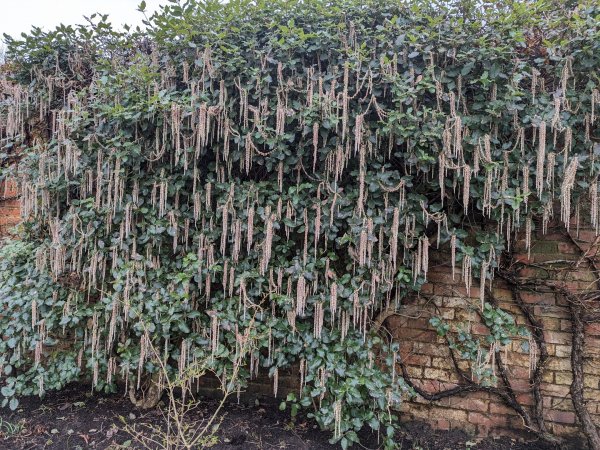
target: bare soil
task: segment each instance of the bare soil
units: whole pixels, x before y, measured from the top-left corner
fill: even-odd
[[[23,449],[43,449],[56,450],[145,448],[124,429],[124,422],[138,428],[145,425],[164,427],[164,418],[159,409],[144,411],[137,409],[122,395],[93,395],[83,386],[72,386],[60,392],[48,393],[42,400],[36,397],[22,399],[19,408],[13,412],[0,408],[0,449],[14,450]],[[321,431],[311,420],[301,416],[293,420],[286,412],[282,412],[273,404],[242,403],[228,402],[219,414],[220,425],[213,438],[205,447],[220,450],[273,449],[304,449],[308,450],[337,449],[342,448],[329,443],[330,433]],[[473,439],[461,431],[433,431],[427,425],[417,422],[405,423],[397,439],[399,449],[440,450],[506,450],[551,450],[551,446],[535,440],[518,440],[506,437],[495,439]],[[200,420],[211,416],[218,406],[218,400],[205,398],[194,412],[194,418]],[[376,434],[368,433],[361,437],[366,448],[373,449],[378,448]],[[580,443],[574,443],[572,448],[583,448]]]

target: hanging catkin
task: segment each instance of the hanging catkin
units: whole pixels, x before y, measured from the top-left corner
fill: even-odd
[[[578,164],[578,157],[574,157],[569,164],[565,172],[561,189],[560,202],[561,200],[561,218],[568,232],[570,224],[572,188],[574,187]]]
[[[332,325],[333,325],[335,321],[335,317],[337,310],[337,286],[336,282],[333,282],[330,287],[330,307],[331,319]]]
[[[209,314],[211,317],[211,355],[214,356],[217,351],[219,342],[219,320],[216,311],[210,311]]]
[[[263,252],[261,260],[260,271],[261,275],[263,275],[267,272],[268,266],[271,256],[272,250],[273,232],[273,228],[274,216],[271,212],[270,206],[268,206],[265,211],[266,218],[265,229],[265,238],[262,247]]]
[[[553,192],[554,184],[555,165],[556,161],[556,154],[553,152],[549,152],[547,156],[546,179],[546,184],[550,192]]]
[[[589,189],[590,207],[590,215],[591,223],[594,227],[596,234],[599,234],[600,226],[600,220],[599,207],[598,200],[599,202],[598,189],[598,179],[596,178],[590,185]]]
[[[481,263],[480,270],[480,286],[479,291],[480,303],[481,311],[484,311],[485,297],[485,290],[487,275],[488,263],[484,261]]]
[[[229,202],[226,202],[222,208],[222,226],[220,246],[220,251],[223,256],[225,255],[227,241],[228,237],[229,217],[229,213],[228,208]]]
[[[464,165],[463,168],[463,206],[465,214],[467,214],[469,205],[470,193],[471,173],[471,169],[469,165]]]
[[[451,257],[452,277],[454,281],[455,275],[456,255],[457,239],[456,235],[452,233],[450,241],[451,251]]]
[[[392,261],[392,265],[394,272],[397,267],[398,240],[399,226],[399,218],[400,212],[398,207],[395,207],[393,213],[393,217],[392,222],[390,242],[390,257]]]
[[[531,250],[531,242],[532,224],[532,220],[531,216],[526,217],[525,228],[525,245],[528,252],[528,258],[530,258]]]
[[[306,281],[303,275],[300,275],[297,282],[296,303],[296,316],[304,316],[304,312],[305,310],[307,293],[306,288]]]
[[[546,124],[544,120],[539,124],[538,143],[537,155],[536,172],[536,188],[538,196],[540,199],[543,191],[544,183],[544,166],[546,155]]]
[[[319,124],[320,123],[317,122],[313,123],[312,133],[313,133],[312,139],[313,149],[313,173],[317,172],[316,171],[316,167],[318,156],[319,131]]]
[[[425,235],[421,240],[421,270],[424,277],[426,280],[429,267],[429,238]]]
[[[470,255],[463,255],[462,272],[462,277],[465,283],[465,285],[467,296],[470,296],[470,294],[472,283],[472,261]]]
[[[593,89],[591,96],[591,114],[590,118],[591,124],[595,124],[596,115],[596,111],[595,107],[596,105],[600,105],[600,90],[596,89]]]
[[[333,405],[334,425],[334,439],[340,438],[342,434],[341,428],[342,414],[342,400],[336,400]]]
[[[277,367],[275,367],[273,374],[273,394],[276,399],[277,397],[278,392],[279,376],[279,372]]]
[[[321,339],[324,318],[323,303],[318,301],[315,305],[314,313],[313,336],[317,339]]]
[[[254,222],[254,206],[252,205],[248,208],[247,217],[247,251],[249,254],[252,247],[253,241],[253,236],[254,230],[253,232]]]
[[[367,259],[368,237],[368,232],[364,224],[361,230],[359,239],[358,256],[358,262],[360,267],[367,265]]]

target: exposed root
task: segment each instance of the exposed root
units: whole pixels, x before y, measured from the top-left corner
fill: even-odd
[[[157,406],[163,394],[163,388],[161,387],[159,382],[160,374],[157,372],[151,375],[153,376],[145,383],[148,387],[144,390],[142,390],[142,395],[139,400],[136,395],[137,394],[135,386],[131,385],[129,388],[129,398],[133,405],[142,409],[151,409]]]

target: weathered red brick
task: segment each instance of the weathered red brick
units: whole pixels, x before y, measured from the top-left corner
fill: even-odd
[[[575,413],[570,411],[549,410],[545,412],[545,418],[550,421],[565,424],[571,424],[575,423],[576,418]]]
[[[478,399],[469,396],[465,397],[449,397],[445,403],[449,406],[453,408],[459,409],[463,409],[467,411],[488,412],[490,404],[489,400]]]
[[[555,303],[555,295],[550,293],[542,293],[526,292],[522,292],[520,296],[523,302],[531,304],[554,305]]]
[[[572,339],[572,337],[570,333],[561,332],[557,331],[544,331],[544,337],[547,343],[562,344],[564,345],[570,343]]]
[[[477,425],[481,425],[485,426],[490,427],[494,425],[500,425],[503,421],[503,416],[494,416],[493,418],[485,414],[477,412],[468,412],[468,418],[469,422]],[[504,421],[505,423],[505,418]]]

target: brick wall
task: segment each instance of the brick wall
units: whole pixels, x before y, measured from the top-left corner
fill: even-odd
[[[9,181],[0,182],[0,237],[7,236],[12,228],[20,222],[20,211],[18,195],[16,183]]]
[[[431,393],[457,386],[460,380],[453,366],[447,346],[428,323],[431,316],[441,316],[454,326],[465,322],[473,335],[484,335],[489,332],[479,319],[476,309],[480,308],[479,289],[474,285],[468,297],[459,273],[453,278],[446,253],[437,253],[435,266],[428,275],[429,284],[424,286],[423,295],[409,300],[401,310],[401,314],[387,318],[386,326],[401,344],[401,355],[416,385]],[[570,396],[571,372],[571,317],[566,299],[547,288],[537,292],[520,290],[523,300],[542,323],[549,356],[544,368],[541,389],[548,431],[563,436],[580,433]],[[418,398],[404,403],[401,409],[406,416],[423,420],[440,429],[461,429],[481,436],[509,434],[525,430],[522,419],[497,397],[490,393],[475,392],[431,402]],[[517,243],[516,258],[534,265],[520,270],[519,276],[531,279],[540,278],[555,281],[573,291],[585,291],[595,287],[596,277],[588,262],[582,259],[581,249],[595,255],[595,233],[588,230],[571,230],[575,243],[558,226],[547,234],[533,236],[531,254],[527,254],[522,240]],[[502,352],[510,382],[519,402],[527,408],[534,404],[530,382],[530,357],[527,338],[519,338]],[[600,323],[586,326],[584,366],[586,407],[600,424],[600,349]],[[500,307],[514,314],[519,325],[526,325],[526,320],[514,300],[510,286],[497,277],[493,283],[492,292]],[[581,261],[576,269],[554,271],[535,264],[556,260]]]

